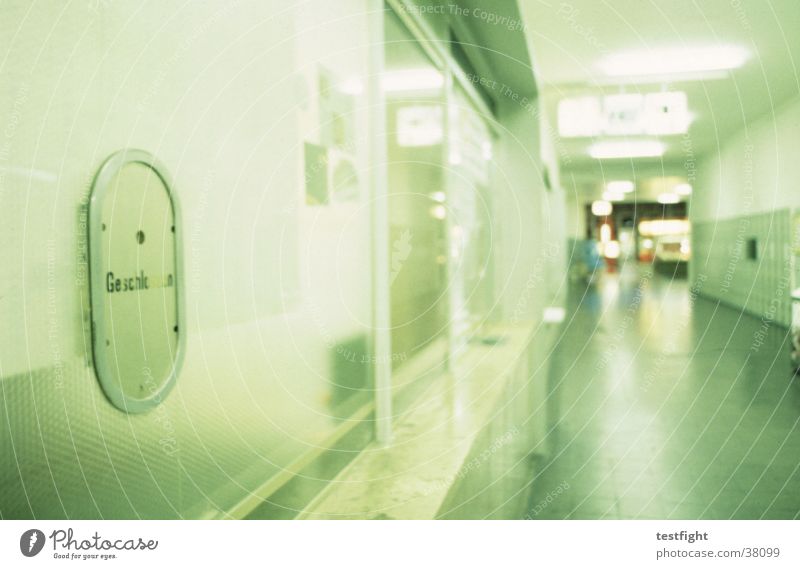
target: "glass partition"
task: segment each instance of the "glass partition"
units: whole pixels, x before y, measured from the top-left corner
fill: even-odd
[[[449,254],[451,299],[451,348],[455,354],[462,350],[469,338],[486,319],[491,309],[491,285],[490,265],[492,241],[491,226],[491,204],[489,190],[491,172],[492,146],[491,134],[486,121],[461,88],[456,86],[451,93],[448,106],[448,174]]]
[[[444,74],[425,54],[419,44],[391,10],[387,10],[385,20],[385,67],[382,84],[386,99],[389,212],[390,225],[389,250],[393,365],[395,369],[425,348],[446,350],[447,312],[447,215],[444,159],[445,137]]]

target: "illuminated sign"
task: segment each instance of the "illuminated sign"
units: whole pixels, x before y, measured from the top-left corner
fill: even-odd
[[[177,203],[164,170],[149,153],[137,150],[125,150],[114,154],[102,165],[93,182],[89,211],[90,222],[89,235],[93,350],[95,372],[106,395],[115,406],[130,413],[144,412],[162,401],[175,382],[182,362],[185,333],[180,265],[180,223]]]
[[[589,96],[569,97],[559,101],[557,114],[559,133],[562,137],[585,137],[646,135],[660,136],[665,135],[685,134],[694,118],[688,107],[687,95],[682,91],[671,92],[631,93],[610,94],[601,97]]]

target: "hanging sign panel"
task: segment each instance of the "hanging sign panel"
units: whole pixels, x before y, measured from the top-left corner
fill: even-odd
[[[176,199],[164,170],[149,153],[139,150],[125,150],[114,154],[104,163],[94,180],[90,203],[90,266],[93,348],[95,372],[106,395],[115,406],[129,413],[141,413],[159,404],[175,383],[182,362],[185,331],[183,323],[181,256],[179,237],[181,229]]]

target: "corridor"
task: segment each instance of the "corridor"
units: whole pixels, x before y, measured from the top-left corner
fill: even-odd
[[[0,226],[0,520],[246,520],[800,519],[800,282],[800,50],[799,0],[664,0],[660,2],[507,0],[402,0],[142,2],[10,0],[0,7]]]
[[[785,329],[702,296],[703,287],[656,274],[645,268],[625,267],[621,274],[604,274],[596,286],[571,288],[568,304],[568,313],[553,353],[548,389],[551,455],[541,466],[532,488],[531,519],[796,519],[800,513],[800,497],[796,492],[800,479],[800,387],[787,362],[789,337]]]

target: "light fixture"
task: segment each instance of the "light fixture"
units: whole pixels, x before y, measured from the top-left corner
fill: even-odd
[[[583,96],[563,99],[558,103],[558,126],[560,137],[590,137],[598,135],[603,129],[604,118],[599,97]]]
[[[430,208],[430,213],[432,217],[436,219],[441,220],[445,219],[447,215],[447,211],[444,205],[437,205]]]
[[[600,200],[592,202],[591,207],[592,214],[596,216],[601,217],[607,216],[611,214],[613,207],[611,203],[603,200]]]
[[[638,231],[641,236],[654,236],[673,235],[688,234],[690,231],[690,224],[688,220],[684,218],[676,218],[674,219],[662,219],[644,220],[639,223]],[[644,245],[647,247],[652,247],[652,245]]]
[[[671,91],[669,92],[657,92],[649,93],[645,96],[642,113],[643,117],[644,133],[657,136],[664,135],[686,134],[694,117],[689,111],[686,93],[682,91]]]
[[[656,136],[682,134],[686,134],[694,116],[689,112],[687,94],[683,91],[656,91],[648,93],[620,93],[605,95],[601,97],[593,96],[570,97],[560,100],[558,104],[558,123],[560,137],[628,136],[643,135]]]
[[[671,47],[620,52],[611,54],[603,58],[597,66],[607,75],[617,77],[624,76],[661,75],[727,70],[739,67],[747,61],[749,53],[745,48],[734,45],[715,45],[702,47]]]
[[[644,96],[639,93],[619,93],[603,97],[604,126],[603,131],[606,135],[614,135],[642,134],[645,130],[643,109],[644,105]]]
[[[562,322],[565,318],[566,312],[563,307],[549,306],[544,308],[543,315],[543,323],[558,323]]]
[[[674,204],[680,202],[680,197],[678,194],[670,192],[660,193],[656,200],[662,204]]]
[[[625,199],[625,194],[619,192],[605,191],[603,194],[603,200],[611,202],[615,202],[621,201]]]
[[[692,186],[687,183],[677,184],[674,188],[674,192],[679,195],[686,196],[691,195],[692,191]]]
[[[604,256],[609,259],[619,259],[621,250],[619,242],[615,240],[611,240],[606,243],[604,249]]]
[[[633,158],[648,157],[659,157],[663,155],[665,150],[664,144],[658,141],[650,140],[631,141],[623,140],[597,142],[592,145],[589,150],[590,157],[598,159]]]
[[[444,84],[444,77],[438,70],[430,68],[420,68],[418,69],[409,69],[388,71],[383,74],[381,85],[384,91],[392,92],[431,91],[441,89]]]
[[[635,187],[634,182],[627,180],[615,180],[607,182],[605,187],[608,192],[619,193],[629,193],[634,191]]]
[[[600,228],[600,240],[602,244],[608,243],[611,239],[611,227],[608,223],[604,223]]]

